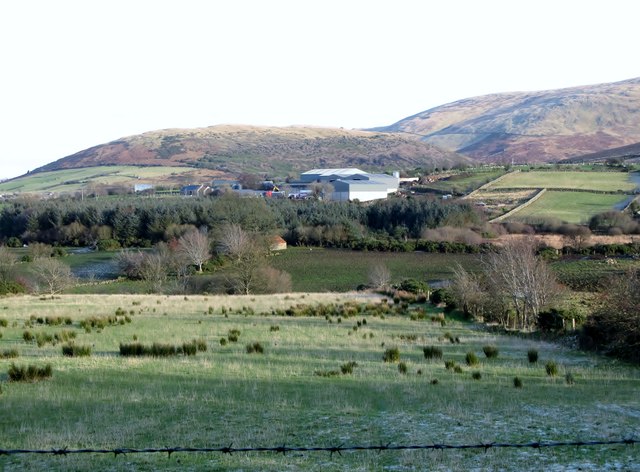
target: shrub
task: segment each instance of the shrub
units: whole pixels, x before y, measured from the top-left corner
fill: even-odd
[[[270,332],[276,332],[280,330],[280,329],[278,325],[273,325],[271,326],[270,327]]]
[[[386,362],[398,362],[400,359],[400,353],[398,348],[388,348],[390,349],[386,349],[383,355],[383,361]]]
[[[565,380],[567,384],[568,385],[572,385],[575,383],[575,379],[572,373],[568,372],[565,376]]]
[[[223,338],[219,339],[221,340],[219,341],[221,346],[225,346],[227,343],[227,339],[223,337]]]
[[[28,343],[33,342],[31,341],[35,340],[35,337],[31,331],[27,330],[23,332],[23,340]]]
[[[558,373],[558,366],[556,362],[554,361],[548,361],[545,365],[545,370],[548,376],[556,376]]]
[[[529,363],[537,363],[539,355],[538,356],[538,351],[535,349],[529,349],[527,353],[527,355]]]
[[[48,364],[43,367],[39,367],[32,365],[26,366],[17,366],[12,363],[8,371],[9,381],[18,381],[31,382],[48,378],[52,376],[52,368],[50,364]]]
[[[437,385],[439,383],[438,379],[432,379],[430,382],[431,385]]]
[[[63,356],[72,357],[86,357],[91,356],[91,352],[92,350],[91,346],[87,345],[76,345],[70,343],[62,346],[62,352]]]
[[[477,371],[476,371],[472,373],[472,379],[477,380],[481,380],[482,377],[481,372]]]
[[[441,359],[443,355],[442,349],[438,347],[434,346],[427,346],[423,348],[423,351],[425,359]]]
[[[7,327],[8,325],[8,320],[4,318],[0,318],[0,327]]]
[[[497,358],[499,353],[499,351],[497,347],[492,345],[487,345],[482,348],[486,358]]]
[[[474,352],[468,352],[465,357],[465,361],[468,366],[476,366],[480,364],[479,358],[477,356]]]
[[[14,348],[12,349],[5,350],[0,353],[0,359],[4,359],[15,358],[19,357],[19,353],[17,349]]]
[[[187,356],[195,356],[198,350],[197,349],[197,345],[195,340],[191,342],[186,342],[182,344],[181,350],[184,355]]]
[[[405,362],[399,362],[398,367],[398,371],[402,374],[406,374],[408,370],[408,368]]]
[[[258,342],[254,342],[254,343],[246,345],[246,351],[248,354],[255,353],[261,354],[264,353],[264,349],[262,345]]]
[[[233,329],[228,332],[228,338],[229,342],[237,342],[241,333],[240,330],[236,329]]]
[[[341,372],[343,375],[352,374],[353,370],[353,368],[357,366],[357,364],[355,361],[351,361],[344,364],[340,367]]]
[[[446,369],[449,370],[450,370],[454,369],[456,365],[455,361],[451,360],[446,360],[444,364]]]
[[[459,365],[455,365],[453,368],[454,372],[457,373],[462,373],[463,371],[462,367]]]
[[[207,350],[207,344],[205,340],[201,338],[194,340],[194,341],[196,345],[198,353],[199,352],[206,352]]]
[[[522,388],[523,386],[523,380],[516,376],[513,380],[513,384],[515,388]]]

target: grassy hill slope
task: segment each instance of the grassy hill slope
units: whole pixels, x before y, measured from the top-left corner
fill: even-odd
[[[276,177],[283,177],[290,173],[294,174],[317,167],[360,167],[366,170],[391,170],[449,166],[466,161],[464,157],[445,151],[407,135],[350,130],[303,127],[284,128],[228,125],[220,125],[205,128],[189,129],[172,129],[153,131],[120,139],[84,150],[39,168],[34,172],[109,165],[166,166],[186,166],[210,169],[229,175],[236,175],[246,172],[265,174]]]

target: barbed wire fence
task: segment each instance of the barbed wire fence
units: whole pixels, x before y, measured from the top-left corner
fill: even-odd
[[[633,446],[640,443],[640,439],[630,438],[614,440],[564,441],[548,441],[517,443],[510,443],[498,442],[471,444],[435,444],[413,445],[394,445],[390,443],[377,445],[349,445],[327,446],[301,446],[243,447],[235,447],[231,444],[223,447],[173,447],[151,448],[114,448],[110,449],[92,448],[72,449],[66,448],[36,449],[0,449],[0,456],[30,455],[28,454],[62,456],[84,454],[112,454],[116,456],[130,454],[167,454],[169,458],[175,453],[219,453],[223,454],[246,453],[263,453],[267,452],[276,454],[325,452],[340,455],[344,452],[375,451],[442,450],[482,450],[486,452],[491,449],[524,448],[541,449],[567,447],[589,447],[622,445],[627,446]]]

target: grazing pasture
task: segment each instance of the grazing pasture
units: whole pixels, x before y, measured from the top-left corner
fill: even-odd
[[[616,194],[602,194],[586,192],[575,192],[547,191],[537,200],[530,205],[518,211],[509,217],[509,221],[535,221],[542,218],[559,220],[570,223],[587,223],[591,217],[597,214],[612,210],[618,204],[628,198],[624,195]]]
[[[536,188],[592,190],[606,192],[632,192],[636,187],[630,173],[616,172],[601,172],[541,171],[528,171],[526,172],[515,172],[508,174],[503,178],[490,185],[490,189]]]
[[[293,295],[168,297],[148,295],[13,297],[0,299],[0,352],[17,350],[18,357],[0,358],[0,448],[193,447],[316,446],[402,444],[450,444],[621,439],[640,436],[639,370],[624,364],[539,341],[493,333],[446,315],[433,305],[381,305],[379,296],[368,294],[297,294]],[[541,449],[460,450],[327,453],[244,453],[154,454],[50,456],[46,455],[0,456],[1,470],[524,470],[631,470],[638,464],[635,446]],[[198,348],[163,357],[120,355],[122,344],[173,346],[194,345]],[[8,381],[10,366],[51,366],[51,376],[35,382]],[[74,344],[91,347],[90,355],[72,358],[61,353],[70,338]],[[24,333],[28,331],[34,339],[50,339],[39,346]],[[302,310],[299,304],[325,307]],[[344,309],[337,304],[352,300]]]

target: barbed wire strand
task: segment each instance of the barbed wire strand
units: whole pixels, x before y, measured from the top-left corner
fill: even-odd
[[[114,456],[130,454],[149,454],[158,453],[167,454],[169,458],[173,453],[220,453],[224,454],[264,452],[268,452],[285,454],[293,452],[300,453],[327,452],[340,455],[344,452],[372,451],[435,450],[483,450],[511,448],[531,448],[536,449],[566,447],[587,447],[621,445],[635,445],[640,443],[638,439],[629,438],[616,440],[564,441],[545,441],[521,443],[509,443],[500,442],[472,444],[445,444],[405,445],[394,445],[390,443],[378,445],[301,446],[243,447],[235,447],[231,444],[223,447],[174,447],[152,448],[115,448],[111,449],[91,448],[76,449],[62,448],[40,449],[0,449],[0,456],[29,455],[27,454],[62,456],[81,454],[113,454]]]

